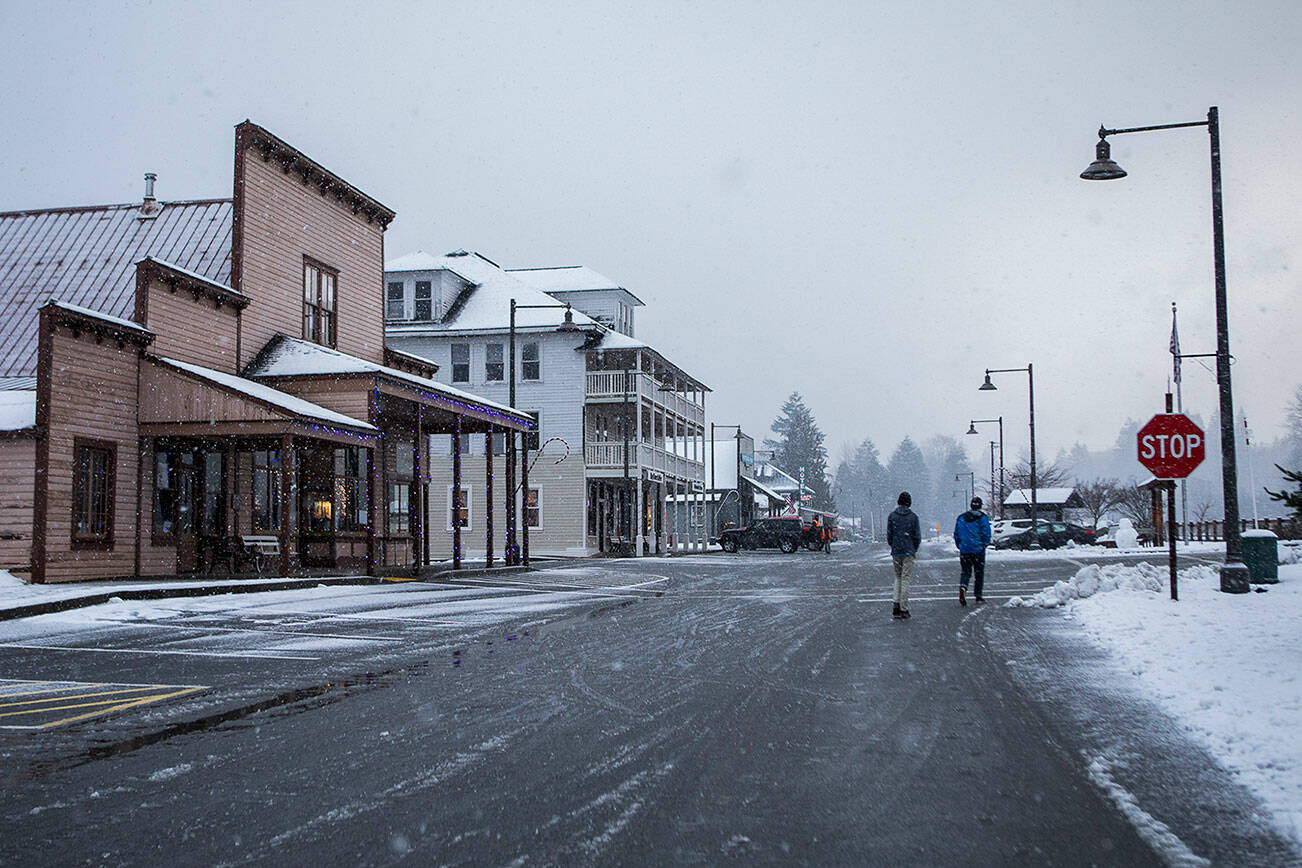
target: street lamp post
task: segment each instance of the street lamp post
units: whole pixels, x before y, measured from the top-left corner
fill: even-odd
[[[1036,464],[1033,370],[1033,365],[1029,363],[1025,368],[1001,369],[986,369],[984,381],[979,390],[988,391],[996,389],[990,378],[991,373],[1020,372],[1026,372],[1028,376],[1030,450],[1031,520],[1031,527],[1033,531],[1037,527],[1038,515],[1038,506]]]
[[[1212,195],[1213,246],[1217,342],[1216,360],[1219,402],[1225,537],[1225,560],[1220,573],[1222,593],[1246,593],[1249,589],[1249,572],[1243,561],[1237,493],[1237,476],[1227,308],[1218,107],[1211,106],[1204,121],[1115,129],[1100,127],[1095,160],[1079,177],[1088,180],[1109,180],[1123,178],[1127,173],[1111,160],[1107,136],[1129,133],[1206,126],[1209,135]]]
[[[960,481],[962,476],[965,475],[969,476],[969,490],[968,494],[969,502],[975,497],[975,493],[974,489],[975,485],[975,475],[973,471],[956,473],[955,477],[955,481]]]
[[[559,333],[574,333],[582,330],[574,321],[571,305],[567,303],[543,304],[518,304],[515,298],[510,298],[508,340],[508,405],[514,410],[516,406],[516,311],[523,309],[565,309],[563,323],[554,330]],[[514,432],[506,431],[505,435],[507,444],[506,485],[507,489],[506,510],[506,554],[505,561],[508,566],[520,564],[520,554],[516,552],[517,512],[515,505],[515,473],[516,449]],[[526,536],[524,558],[527,566],[527,540]]]
[[[1004,456],[1004,442],[1002,416],[992,419],[970,420],[970,426],[967,434],[972,435],[978,434],[975,424],[997,423],[999,430],[999,481],[1000,485],[998,494],[999,512],[999,518],[1004,519],[1004,489],[1005,485]],[[992,453],[992,475],[991,490],[993,495],[994,491],[993,460],[993,450]]]

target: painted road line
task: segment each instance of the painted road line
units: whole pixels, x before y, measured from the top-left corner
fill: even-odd
[[[19,643],[0,643],[0,649],[39,650],[46,651],[50,650],[95,653],[209,657],[221,658],[314,661],[321,659],[315,656],[299,656],[251,651],[221,652],[111,648],[65,646]]]
[[[34,682],[7,682],[26,689],[19,696],[32,697],[16,701],[0,700],[0,729],[44,729],[136,707],[205,690],[206,686],[184,685],[153,685],[65,682]]]

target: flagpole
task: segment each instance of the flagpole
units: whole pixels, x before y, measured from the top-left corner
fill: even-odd
[[[1170,349],[1173,356],[1173,376],[1176,386],[1177,412],[1183,413],[1182,392],[1182,377],[1180,353],[1176,320],[1177,312],[1176,302],[1172,301],[1172,333]],[[1182,478],[1180,482],[1181,506],[1181,536],[1187,540],[1188,532],[1187,503],[1187,478]]]

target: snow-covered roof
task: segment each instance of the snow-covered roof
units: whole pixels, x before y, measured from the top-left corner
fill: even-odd
[[[749,482],[757,489],[771,499],[784,504],[787,500],[785,496],[775,491],[770,487],[754,479],[750,479]]]
[[[43,307],[52,307],[63,310],[91,319],[99,321],[110,326],[129,333],[137,333],[143,336],[152,336],[153,332],[136,322],[99,311],[51,298]]]
[[[49,209],[0,213],[0,327],[0,376],[33,375],[37,356],[37,310],[50,297],[119,318],[129,316],[134,309],[137,262],[149,255],[223,286],[230,281],[232,201],[228,199],[159,203],[158,213],[142,220],[141,203]]]
[[[34,427],[35,423],[36,399],[36,390],[11,390],[9,391],[0,391],[0,431],[16,431]]]
[[[441,323],[444,330],[500,330],[509,328],[511,299],[517,302],[516,331],[558,327],[564,320],[565,308],[548,294],[513,276],[479,253],[459,251],[440,257],[434,257],[420,251],[386,262],[386,272],[447,269],[475,285],[464,304]],[[595,320],[577,310],[572,310],[575,325],[585,329],[600,328]],[[421,330],[430,328],[429,324],[421,324]],[[528,307],[541,304],[547,307]]]
[[[250,377],[324,376],[350,374],[375,374],[414,385],[424,390],[458,401],[484,407],[523,420],[531,419],[525,413],[430,379],[376,363],[301,339],[278,335],[259,355],[244,372]]]
[[[230,390],[280,408],[294,415],[315,419],[332,424],[373,431],[378,429],[368,423],[345,415],[249,379],[169,358],[159,357],[159,361]]]
[[[1037,488],[1036,493],[1036,502],[1040,505],[1065,505],[1075,492],[1074,488]],[[1011,491],[1004,502],[1006,504],[1025,505],[1029,506],[1031,502],[1031,491],[1027,489]]]
[[[536,288],[548,293],[567,292],[617,291],[627,296],[633,306],[644,306],[644,303],[624,287],[587,266],[586,265],[524,268],[509,268],[505,271]]]

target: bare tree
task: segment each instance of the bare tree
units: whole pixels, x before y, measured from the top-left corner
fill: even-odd
[[[1116,505],[1124,517],[1129,518],[1136,528],[1147,527],[1151,526],[1153,518],[1152,513],[1151,496],[1148,490],[1138,489],[1136,482],[1133,480],[1120,486],[1120,499]]]
[[[1043,462],[1037,461],[1036,480],[1036,488],[1041,489],[1059,487],[1067,487],[1071,481],[1068,472],[1053,462]],[[1029,462],[1019,460],[1017,464],[1006,470],[1007,483],[1010,490],[1028,490],[1031,486]]]
[[[1076,481],[1075,491],[1082,501],[1091,518],[1092,526],[1097,526],[1100,520],[1107,512],[1120,504],[1123,497],[1122,487],[1116,478],[1100,478],[1089,482]]]
[[[1214,504],[1209,500],[1204,499],[1189,508],[1195,522],[1201,523],[1208,520],[1208,516],[1212,514]]]

